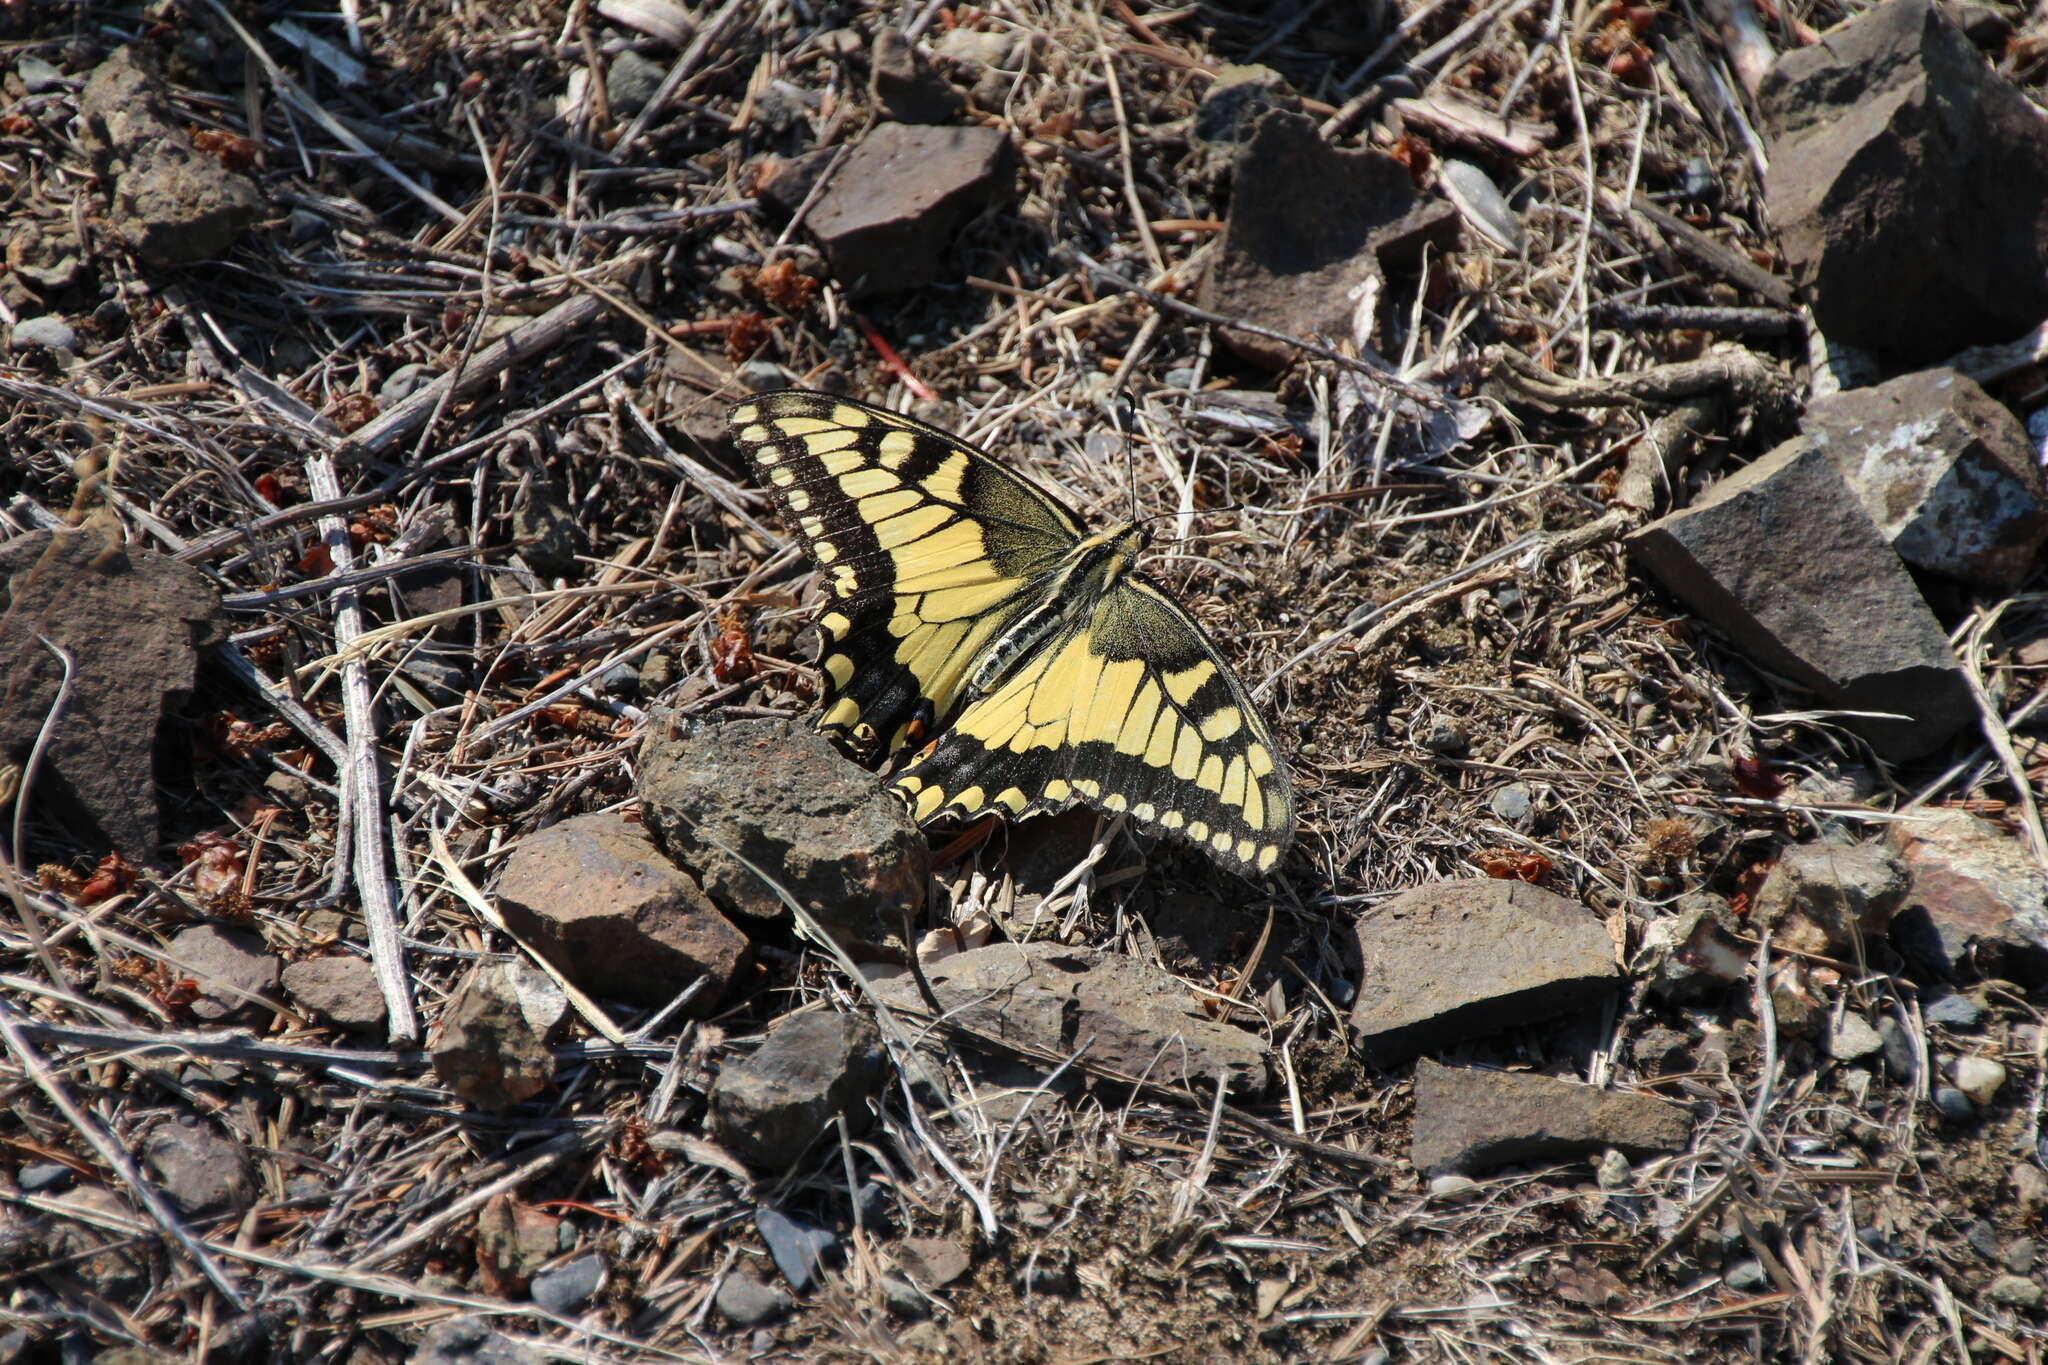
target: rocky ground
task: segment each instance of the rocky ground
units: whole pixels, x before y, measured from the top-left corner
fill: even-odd
[[[0,1361],[1308,1360],[2036,1360],[2044,1342],[2043,987],[2048,984],[2048,514],[2039,455],[2048,436],[2048,24],[2016,7],[1461,4],[1092,7],[547,0],[496,5],[0,4],[0,835],[11,914],[0,915]],[[728,403],[793,384],[879,401],[973,438],[1097,518],[1159,516],[1152,572],[1191,605],[1268,705],[1296,772],[1303,826],[1277,877],[1251,884],[1092,814],[924,831],[814,729],[808,621],[820,591],[727,438]]]

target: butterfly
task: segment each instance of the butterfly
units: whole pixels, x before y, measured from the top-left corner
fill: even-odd
[[[1289,773],[1263,717],[1202,626],[1135,566],[1150,537],[1141,522],[1125,522],[1091,533],[1060,499],[962,440],[905,416],[834,395],[788,389],[752,397],[729,412],[735,440],[826,577],[830,599],[818,618],[824,698],[819,724],[870,760],[908,754],[890,780],[920,824],[999,812],[1014,819],[1082,803],[1196,845],[1229,868],[1258,875],[1271,871],[1292,839],[1296,811]]]

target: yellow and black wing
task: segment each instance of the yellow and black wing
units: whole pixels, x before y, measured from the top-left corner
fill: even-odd
[[[835,600],[817,621],[827,640],[819,662],[826,694],[819,724],[850,739],[862,752],[890,754],[922,743],[948,722],[982,648],[1026,605],[1032,580],[1055,568],[1084,533],[1073,514],[1055,498],[962,441],[902,415],[832,395],[801,391],[760,394],[730,410],[736,440],[817,562],[824,568]]]
[[[1256,875],[1271,871],[1291,840],[1296,822],[1291,779],[1263,718],[1201,627],[1170,597],[1150,582],[1132,575],[1121,582],[998,687],[975,701],[898,779],[920,821],[1000,810],[1013,818],[1082,802],[1198,845],[1225,864]]]

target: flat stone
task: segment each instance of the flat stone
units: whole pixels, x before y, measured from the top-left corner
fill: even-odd
[[[1924,1015],[1927,1023],[1947,1028],[1963,1030],[1974,1029],[1981,1023],[1984,1011],[1980,1005],[1969,997],[1959,994],[1948,994],[1929,1001],[1925,1006]]]
[[[548,1047],[566,1012],[553,1009],[547,992],[566,1006],[558,988],[537,970],[512,963],[482,963],[470,973],[446,1004],[428,1049],[438,1079],[467,1103],[487,1111],[502,1112],[539,1093],[551,1082],[554,1062]]]
[[[131,1301],[150,1281],[149,1251],[152,1244],[55,1211],[43,1214],[35,1240],[44,1257],[65,1262],[65,1269],[99,1294],[115,1301]],[[107,1188],[89,1186],[54,1196],[51,1201],[61,1208],[77,1209],[83,1215],[99,1215],[134,1220],[144,1216]]]
[[[151,1129],[142,1146],[143,1163],[171,1204],[188,1217],[205,1219],[242,1213],[254,1202],[259,1188],[245,1148],[206,1126],[174,1122]]]
[[[170,941],[171,969],[198,982],[199,994],[189,1003],[192,1015],[203,1022],[254,1021],[271,1012],[263,1000],[278,1000],[282,962],[255,933],[204,924],[182,930]]]
[[[1910,565],[1999,592],[2016,588],[2031,572],[2048,537],[2048,495],[2026,431],[2014,414],[1966,376],[1940,367],[1904,375],[1874,387],[1850,389],[1816,400],[1802,417],[1801,428],[1829,456],[1895,550]]]
[[[755,1222],[777,1267],[792,1290],[801,1294],[810,1288],[820,1270],[830,1263],[838,1251],[838,1240],[831,1231],[807,1219],[788,1215],[777,1209],[765,1207],[756,1210]]]
[[[914,1237],[902,1239],[891,1250],[898,1265],[925,1290],[937,1290],[957,1280],[972,1267],[971,1247],[958,1240],[938,1237]]]
[[[769,875],[848,949],[902,954],[904,921],[921,911],[929,874],[929,847],[902,804],[809,724],[782,719],[699,720],[656,709],[646,729],[638,760],[643,817],[659,848],[693,874],[714,903],[726,911],[758,919],[788,919],[788,911],[773,889],[731,855],[735,854]]]
[[[1940,978],[1956,978],[1972,971],[1988,975],[2006,975],[2032,985],[2048,981],[2048,886],[2025,845],[1990,822],[1960,811],[1919,812],[1914,819],[1887,826],[1887,841],[1909,871],[1910,886],[1905,907],[1893,922],[1893,938],[1907,957]]]
[[[721,1314],[735,1327],[753,1327],[776,1319],[787,1313],[792,1302],[787,1292],[743,1271],[733,1271],[722,1280],[714,1298],[714,1303]]]
[[[524,1292],[545,1263],[560,1253],[561,1218],[502,1193],[489,1200],[477,1214],[474,1235],[480,1279],[487,1292],[504,1298]]]
[[[1953,1078],[1956,1086],[1978,1107],[1988,1106],[2003,1087],[2008,1077],[2006,1066],[1994,1059],[1980,1056],[1964,1056],[1955,1062]]]
[[[605,87],[607,105],[614,118],[629,119],[639,114],[653,97],[666,77],[668,68],[628,48],[613,56],[607,65]]]
[[[86,81],[78,105],[95,157],[114,177],[113,220],[143,263],[159,266],[187,265],[219,257],[263,212],[263,199],[252,179],[226,167],[219,156],[196,150],[146,49],[133,44],[116,50]]]
[[[783,1018],[771,1028],[764,1042],[751,1055],[723,1066],[709,1096],[711,1131],[718,1141],[743,1159],[766,1170],[782,1171],[802,1157],[841,1118],[851,1136],[862,1136],[873,1122],[869,1103],[884,1076],[884,1059],[874,1027],[858,1017],[814,1010]]]
[[[595,1254],[580,1257],[535,1276],[530,1287],[530,1295],[535,1305],[560,1315],[574,1314],[599,1293],[605,1283],[606,1273],[603,1258]]]
[[[2001,1274],[1992,1280],[1986,1291],[1991,1301],[2003,1306],[2038,1311],[2048,1293],[2036,1279],[2026,1276],[2010,1274]]]
[[[885,27],[876,34],[870,55],[870,96],[883,118],[904,124],[926,125],[947,123],[964,111],[965,100],[931,65],[919,48],[898,29]]]
[[[1766,208],[1789,266],[1829,340],[1885,353],[1900,364],[1931,363],[1972,345],[2009,341],[2048,316],[2048,173],[2048,123],[2025,93],[1997,74],[1930,0],[1892,0],[1828,31],[1822,43],[1783,52],[1764,77],[1757,99],[1767,137]]]
[[[1853,719],[1845,721],[1889,761],[1905,761],[1934,753],[1977,714],[1948,638],[1894,552],[1828,457],[1807,441],[1795,439],[1715,484],[1697,502],[1630,535],[1631,555],[1699,615],[1730,636],[1738,647],[1842,709],[1894,713],[1905,719]]]
[[[1631,1160],[1685,1149],[1691,1131],[1690,1112],[1651,1095],[1609,1090],[1545,1076],[1445,1067],[1424,1059],[1416,1065],[1411,1156],[1415,1168],[1426,1175],[1453,1172],[1467,1174],[1510,1163],[1547,1162],[1595,1156],[1612,1147]]]
[[[927,978],[950,1023],[1026,1049],[1039,1057],[1066,1057],[1091,1038],[1085,1059],[1116,1074],[1209,1090],[1221,1072],[1232,1095],[1260,1094],[1268,1083],[1268,1044],[1259,1035],[1207,1017],[1186,987],[1154,966],[1122,955],[1042,941],[994,944],[952,956],[927,967]],[[929,1011],[908,974],[873,984],[882,1001],[897,1011],[922,1019]]]
[[[14,325],[10,334],[10,346],[17,351],[43,350],[58,351],[70,351],[75,349],[77,342],[76,331],[60,317],[42,316],[22,320]]]
[[[155,753],[164,714],[182,706],[195,684],[200,655],[226,638],[219,594],[197,570],[144,548],[126,546],[95,529],[60,533],[34,532],[0,544],[0,696],[0,756],[19,764],[34,745],[65,675],[65,664],[43,641],[69,653],[73,667],[62,717],[44,751],[30,800],[63,822],[88,848],[110,846],[134,864],[154,861],[160,841]]]
[[[686,1010],[699,1018],[714,1013],[751,957],[750,941],[717,908],[696,882],[661,853],[644,826],[616,812],[572,817],[525,839],[512,853],[495,890],[507,923],[541,951],[586,993],[650,1007],[664,1006],[694,980],[707,979]]]
[[[370,1033],[382,1030],[387,1020],[387,1007],[372,964],[365,959],[346,954],[304,960],[286,965],[282,971],[282,985],[295,1002],[318,1019],[351,1032]]]
[[[836,149],[824,148],[787,157],[765,157],[753,164],[751,174],[754,181],[754,193],[763,203],[786,219],[796,211],[810,195],[820,177],[836,155]]]
[[[1829,1053],[1837,1062],[1851,1062],[1879,1052],[1883,1046],[1883,1038],[1860,1014],[1846,1012],[1829,1036]]]
[[[1910,884],[1905,865],[1876,844],[1814,843],[1788,847],[1772,867],[1754,901],[1751,916],[1756,923],[1769,927],[1782,945],[1811,954],[1846,954],[1880,941],[1904,901]]]
[[[1409,173],[1390,156],[1375,150],[1339,150],[1325,142],[1307,116],[1275,110],[1260,118],[1234,164],[1231,204],[1218,256],[1201,287],[1200,304],[1214,311],[1307,340],[1320,334],[1350,337],[1360,289],[1381,272],[1369,242],[1375,230],[1400,221],[1418,201]],[[1295,359],[1294,347],[1235,329],[1225,329],[1223,338],[1243,359],[1277,370]]]
[[[854,298],[927,286],[941,278],[947,248],[965,220],[1008,195],[1012,177],[1010,144],[1003,131],[981,127],[930,127],[888,121],[874,126],[852,151],[812,209],[807,222],[839,281]]]
[[[416,1352],[411,1358],[414,1365],[544,1365],[548,1358],[536,1348],[496,1330],[494,1324],[498,1320],[481,1314],[444,1320],[427,1329]]]
[[[1618,988],[1621,977],[1603,921],[1579,903],[1518,880],[1476,879],[1416,887],[1358,916],[1354,929],[1361,981],[1350,1019],[1362,1054],[1377,1067],[1393,1066],[1424,1051],[1592,1006]]]

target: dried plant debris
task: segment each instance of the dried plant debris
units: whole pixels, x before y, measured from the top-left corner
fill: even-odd
[[[1610,1355],[1649,1360],[2028,1360],[2042,1353],[2048,730],[2042,146],[2048,27],[2016,6],[1637,4],[910,5],[641,0],[332,5],[0,2],[0,1149],[0,1358],[250,1361],[1393,1361]],[[817,619],[836,594],[726,432],[732,404],[787,388],[858,400],[962,435],[1099,526],[1143,518],[1147,572],[1189,608],[1265,715],[1297,785],[1296,838],[1258,883],[1107,812],[919,826],[879,779],[818,729]]]

